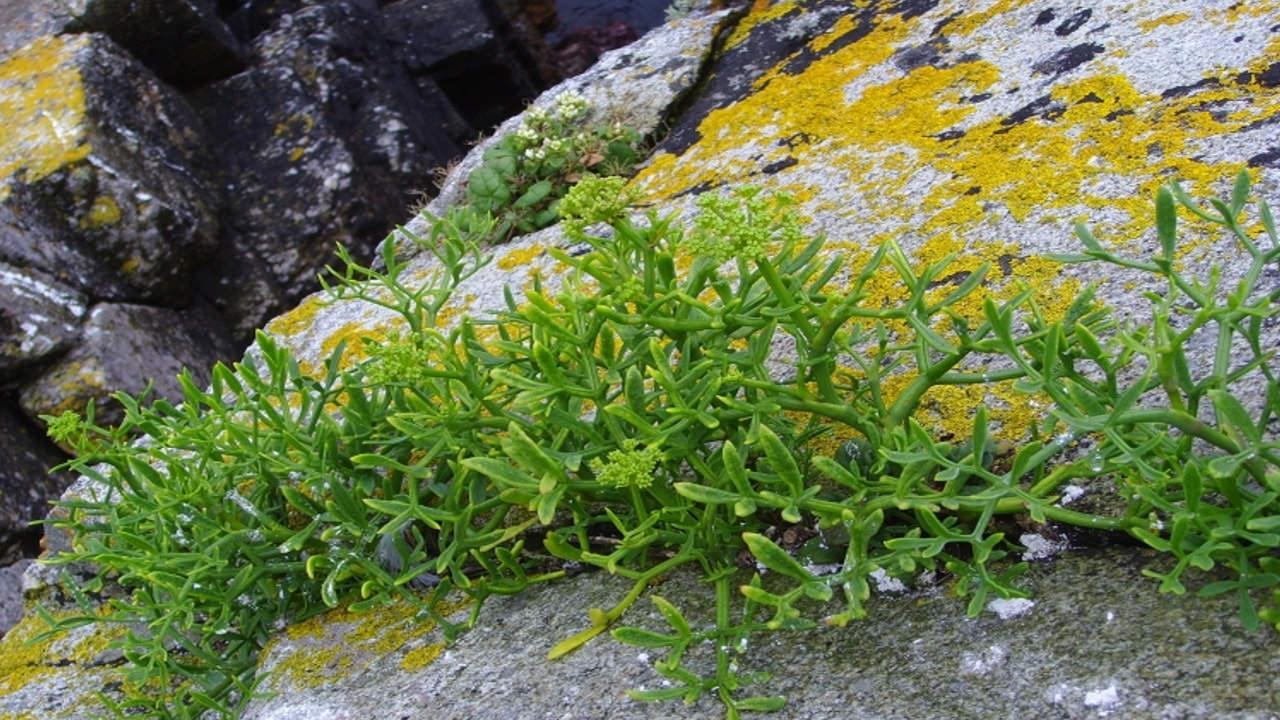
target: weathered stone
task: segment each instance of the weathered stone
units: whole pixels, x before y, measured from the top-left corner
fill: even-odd
[[[197,308],[181,311],[126,304],[105,303],[94,306],[85,320],[82,342],[21,391],[22,408],[31,416],[58,414],[69,409],[82,410],[91,398],[96,403],[98,423],[118,423],[122,411],[114,401],[107,401],[110,392],[125,391],[138,396],[150,383],[156,396],[176,400],[181,399],[181,389],[176,377],[183,368],[189,369],[197,385],[208,382],[210,368],[216,360],[231,358],[232,348],[211,312]]]
[[[32,423],[7,402],[0,402],[0,564],[12,562],[22,535],[32,532],[31,523],[44,518],[48,511],[50,502],[57,499],[71,479],[63,474],[51,475],[48,470],[67,459]]]
[[[0,260],[40,269],[96,298],[181,302],[189,295],[190,274],[213,248],[216,235],[213,194],[201,179],[206,161],[199,122],[182,99],[153,78],[150,73],[102,35],[40,38],[0,64],[0,113],[6,120],[0,132]]]
[[[4,0],[0,5],[0,59],[43,36],[61,34],[70,21],[74,11],[68,4],[67,0]]]
[[[0,262],[0,381],[12,378],[15,371],[66,350],[78,336],[79,324],[85,313],[87,299],[83,294],[63,285],[44,273],[30,269],[16,267]]]
[[[254,44],[254,68],[197,93],[193,99],[209,126],[216,154],[222,159],[229,191],[227,221],[234,245],[251,250],[264,259],[284,297],[292,301],[314,286],[315,275],[332,260],[334,247],[339,241],[364,258],[417,194],[431,184],[431,169],[448,161],[458,150],[447,131],[440,127],[405,72],[379,59],[388,52],[379,35],[379,17],[372,3],[338,2],[306,8],[288,16]],[[249,110],[245,102],[262,103]]]
[[[232,74],[244,66],[245,50],[219,16],[214,0],[21,0],[5,0],[0,6],[0,56],[10,53],[41,36],[71,33],[101,33],[110,37],[163,79],[179,87],[189,87]]]
[[[966,617],[964,603],[937,589],[903,595],[877,595],[869,605],[870,617],[847,627],[755,636],[736,659],[745,672],[765,671],[772,676],[746,690],[787,696],[783,717],[896,719],[974,717],[1270,718],[1280,689],[1280,659],[1268,630],[1249,634],[1238,625],[1233,599],[1162,595],[1138,570],[1154,560],[1150,552],[1118,548],[1036,563],[1028,578],[1036,596],[1015,618],[994,604],[978,618]],[[437,629],[409,624],[404,608],[393,607],[358,617],[337,611],[290,630],[265,650],[259,666],[272,671],[263,689],[276,695],[252,701],[244,720],[283,720],[287,718],[431,717],[452,720],[486,717],[503,719],[716,717],[722,712],[710,694],[691,706],[633,701],[624,690],[661,687],[661,678],[651,667],[661,656],[602,636],[554,663],[543,656],[554,643],[586,627],[588,608],[612,606],[627,590],[626,583],[597,572],[488,601],[476,628],[446,649]],[[0,681],[0,714],[49,707],[45,718],[89,719],[102,711],[93,695],[119,681],[120,668],[104,666],[105,629],[83,629],[55,646],[41,644],[16,652],[42,625],[31,615],[0,644]],[[712,621],[714,602],[706,585],[684,573],[667,578],[659,593],[682,609],[695,627]],[[666,630],[657,612],[643,598],[623,617],[623,624]],[[712,671],[706,646],[691,649],[687,661],[704,672]]]
[[[10,565],[0,567],[0,638],[22,618],[24,610],[21,581],[22,573],[34,560],[27,558]]]
[[[938,590],[906,596],[879,596],[870,604],[870,619],[840,629],[756,635],[736,661],[747,671],[767,671],[772,677],[751,687],[750,693],[786,695],[785,718],[1087,717],[1267,718],[1280,691],[1280,659],[1268,630],[1250,633],[1240,628],[1231,599],[1161,595],[1138,569],[1153,560],[1150,553],[1117,549],[1037,564],[1030,578],[1036,594],[1028,613],[1005,621],[990,609],[977,618],[966,617],[964,603]],[[588,626],[587,609],[612,606],[626,592],[627,584],[597,572],[489,603],[482,611],[478,627],[425,666],[414,661],[427,657],[438,637],[415,638],[379,656],[347,640],[349,627],[340,617],[282,639],[264,654],[260,667],[274,670],[263,689],[275,695],[252,703],[245,720],[273,720],[306,716],[329,717],[538,718],[615,718],[716,717],[722,712],[707,694],[691,707],[675,703],[641,703],[624,696],[626,688],[660,688],[662,679],[650,666],[663,655],[601,637],[561,660],[548,662],[544,654],[554,643]],[[655,591],[682,608],[695,628],[714,622],[714,600],[708,587],[689,575],[674,575]],[[642,600],[624,617],[624,623],[670,632],[650,604]],[[706,647],[691,649],[690,661],[706,673],[714,668]],[[394,632],[396,613],[391,610],[381,625]],[[322,667],[307,664],[317,656],[328,659]]]

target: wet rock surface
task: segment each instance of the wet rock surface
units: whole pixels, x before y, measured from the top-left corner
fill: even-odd
[[[0,229],[0,384],[14,409],[18,393],[26,397],[29,414],[103,400],[114,390],[142,388],[125,377],[156,375],[157,391],[172,393],[176,361],[207,364],[236,357],[258,327],[311,291],[340,241],[361,259],[435,186],[434,171],[456,157],[479,132],[518,109],[550,80],[541,57],[515,29],[524,25],[487,0],[452,0],[442,3],[342,0],[5,0],[0,8]],[[85,308],[102,302],[144,305],[180,316],[181,340],[200,335],[217,340],[178,350],[128,334],[115,338],[99,334],[131,330],[85,325]],[[157,352],[154,362],[142,357],[134,374],[111,353]],[[25,430],[38,438],[43,427],[31,416]],[[44,487],[39,472],[27,478],[32,487]],[[208,328],[193,333],[196,318]]]
[[[79,324],[86,311],[87,298],[81,293],[59,282],[45,273],[29,268],[21,268],[0,262],[0,373],[11,373],[62,352],[77,340]]]
[[[150,386],[154,396],[177,400],[182,397],[177,377],[184,367],[189,369],[197,386],[203,386],[209,380],[209,369],[218,358],[229,356],[233,351],[229,338],[211,330],[217,327],[211,312],[200,308],[178,311],[139,305],[104,303],[92,307],[84,324],[81,342],[22,390],[20,403],[29,416],[55,415],[67,410],[82,411],[90,399],[100,400],[103,389],[116,388],[138,396]],[[122,408],[112,400],[98,403],[95,418],[99,423],[114,424],[121,418]]]
[[[0,258],[14,265],[35,267],[96,298],[181,304],[189,300],[191,272],[216,248],[218,198],[206,181],[205,141],[199,122],[183,99],[161,83],[111,41],[102,35],[77,35],[39,39],[0,64],[7,127],[3,134],[0,200],[6,210],[0,217]]]

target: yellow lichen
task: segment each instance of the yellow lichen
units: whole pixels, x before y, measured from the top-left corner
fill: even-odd
[[[113,197],[102,195],[95,198],[88,212],[80,221],[80,225],[83,229],[94,230],[117,224],[121,220],[122,214],[120,209]]]
[[[428,666],[438,658],[446,646],[444,642],[437,642],[409,651],[401,661],[401,669],[411,672],[415,672]]]
[[[429,619],[420,619],[418,606],[408,602],[399,601],[369,613],[358,614],[346,609],[338,609],[291,626],[264,648],[262,656],[267,657],[275,645],[284,640],[294,643],[273,671],[295,687],[313,687],[324,682],[332,682],[369,667],[377,659],[400,650],[413,641],[426,636],[437,629],[436,623]],[[401,664],[405,669],[417,670],[426,666],[440,654],[445,644],[441,642],[407,651]],[[471,606],[470,599],[463,597],[441,602],[436,611],[447,618]],[[342,638],[340,643],[324,648],[337,637]]]
[[[92,151],[86,137],[84,87],[75,63],[76,54],[89,45],[89,35],[43,37],[13,54],[0,65],[0,117],[5,118],[0,133],[0,199],[7,197],[14,179],[25,182],[36,181],[68,165],[84,160]]]
[[[299,334],[311,327],[317,313],[324,305],[322,297],[318,294],[314,294],[304,299],[298,306],[286,313],[277,317],[267,324],[265,330],[275,336],[288,337]]]
[[[543,254],[544,250],[543,246],[535,244],[527,248],[517,249],[510,251],[497,261],[497,268],[504,270],[510,270],[527,265],[529,262]]]
[[[0,697],[14,693],[48,676],[67,672],[66,665],[77,665],[85,669],[96,668],[95,663],[100,663],[104,652],[125,634],[124,628],[97,624],[86,625],[54,638],[33,642],[40,634],[50,629],[44,618],[33,614],[25,617],[0,640]],[[69,613],[54,614],[55,619],[65,618]]]
[[[1145,32],[1149,32],[1160,26],[1172,26],[1182,23],[1191,18],[1190,14],[1186,12],[1173,12],[1155,18],[1139,21],[1138,27]]]

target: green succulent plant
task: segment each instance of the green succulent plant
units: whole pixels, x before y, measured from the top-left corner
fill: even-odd
[[[630,175],[641,158],[642,137],[636,131],[619,124],[589,124],[590,108],[586,100],[576,93],[566,92],[558,97],[550,110],[535,106],[527,110],[517,131],[504,136],[483,153],[481,165],[470,173],[467,183],[467,201],[474,209],[492,214],[498,222],[493,239],[500,241],[549,226],[558,219],[555,207],[569,188],[588,173],[608,175]]]
[[[551,251],[570,271],[556,292],[536,285],[492,317],[443,321],[458,285],[486,265],[492,225],[472,208],[437,218],[418,244],[438,258],[436,274],[412,281],[387,242],[381,270],[351,265],[332,282],[331,295],[374,303],[398,312],[407,331],[369,348],[369,360],[344,368],[342,346],[311,376],[266,333],[243,364],[215,367],[208,390],[183,377],[184,402],[146,406],[119,394],[126,420],[113,431],[70,417],[49,418],[57,436],[82,452],[67,465],[110,492],[65,502],[55,524],[75,537],[75,547],[50,563],[92,563],[100,574],[78,593],[116,584],[124,591],[101,613],[53,620],[54,632],[92,621],[148,628],[121,641],[135,682],[114,708],[153,717],[236,716],[257,689],[256,654],[279,626],[343,604],[362,611],[404,599],[443,624],[450,638],[475,622],[484,600],[562,577],[565,563],[598,568],[632,583],[614,607],[592,609],[582,631],[559,642],[549,654],[556,658],[603,634],[662,653],[653,666],[671,685],[631,694],[646,701],[718,696],[728,717],[784,707],[781,696],[742,696],[766,680],[738,669],[751,634],[850,623],[866,616],[873,576],[946,573],[975,615],[993,598],[1025,597],[1008,518],[1129,535],[1172,557],[1171,569],[1150,572],[1164,592],[1183,593],[1198,571],[1222,570],[1197,593],[1235,593],[1245,627],[1280,623],[1280,454],[1275,432],[1280,386],[1263,330],[1275,322],[1280,294],[1266,278],[1280,260],[1280,239],[1266,203],[1255,213],[1265,237],[1251,238],[1241,224],[1250,182],[1242,173],[1230,198],[1204,209],[1171,184],[1156,196],[1157,255],[1123,258],[1079,227],[1084,250],[1060,261],[1106,263],[1149,275],[1161,284],[1144,322],[1121,322],[1084,290],[1060,320],[1048,320],[1028,289],[1003,302],[985,299],[980,319],[966,319],[954,308],[982,289],[982,270],[935,294],[953,258],[919,266],[891,241],[856,266],[802,235],[784,200],[748,188],[704,200],[688,234],[673,217],[637,218],[619,209],[625,186],[597,177],[571,190],[559,208],[592,251],[580,256]],[[996,444],[986,409],[975,409],[968,438],[944,437],[915,417],[931,388],[999,383],[1052,400],[1016,450]],[[1247,266],[1229,289],[1216,269],[1200,280],[1178,269],[1176,211],[1179,206],[1235,236]],[[683,566],[703,575],[715,596],[715,618],[694,622],[661,595],[650,596],[668,627],[661,632],[618,623],[655,580]],[[1068,480],[1109,477],[1124,496],[1124,508],[1106,515],[1076,511],[1057,502]],[[823,572],[780,538],[778,528],[815,528],[826,544]],[[439,608],[458,593],[474,601],[464,624],[449,624]],[[902,301],[888,302],[869,290],[887,272],[905,288]],[[1207,366],[1197,366],[1188,353],[1208,339],[1216,350]],[[832,435],[851,438],[830,455],[812,449]],[[773,350],[783,339],[796,349],[783,360]],[[893,394],[885,387],[897,375],[912,378]],[[424,594],[415,587],[426,574],[439,581]],[[678,255],[694,254],[688,270],[676,272]]]

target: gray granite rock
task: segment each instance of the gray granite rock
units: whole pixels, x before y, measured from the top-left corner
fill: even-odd
[[[6,120],[0,143],[0,259],[17,266],[36,268],[95,298],[181,304],[190,296],[192,272],[215,247],[217,192],[206,184],[207,160],[200,124],[185,101],[103,35],[40,38],[0,63],[0,101]]]
[[[23,409],[29,416],[54,415],[69,409],[81,411],[91,398],[97,405],[96,421],[105,424],[119,422],[121,410],[116,402],[108,400],[109,393],[122,390],[138,396],[150,383],[156,397],[181,400],[181,390],[176,377],[184,367],[190,370],[198,385],[208,381],[210,367],[218,360],[230,358],[234,347],[220,331],[211,312],[197,308],[182,312],[139,305],[105,303],[92,307],[85,322],[82,342],[22,389],[20,397]]]
[[[746,670],[769,672],[773,677],[750,688],[751,693],[785,694],[789,702],[779,717],[829,719],[849,717],[912,720],[927,718],[1272,718],[1280,698],[1280,658],[1272,631],[1247,632],[1237,624],[1232,600],[1160,595],[1138,569],[1155,558],[1147,553],[1116,549],[1037,564],[1031,576],[1036,598],[1021,614],[1004,619],[992,608],[977,618],[966,617],[964,603],[939,589],[921,594],[880,596],[870,605],[870,619],[844,628],[754,636],[737,660]],[[246,720],[297,718],[427,717],[454,720],[482,717],[506,720],[561,719],[710,718],[722,712],[706,696],[693,705],[639,703],[622,694],[627,688],[660,688],[662,679],[651,667],[661,656],[602,637],[554,663],[542,657],[553,643],[587,626],[587,608],[612,606],[626,591],[626,585],[597,572],[486,604],[478,627],[419,670],[404,669],[440,638],[429,634],[375,658],[366,658],[337,621],[273,646],[261,661],[263,669],[279,668],[263,688],[277,695],[251,704]],[[688,575],[676,575],[654,590],[686,611],[695,627],[713,621],[712,590]],[[643,598],[624,621],[662,631],[661,620]],[[312,683],[296,661],[328,657],[321,684]],[[709,655],[704,647],[690,655],[706,669]]]

